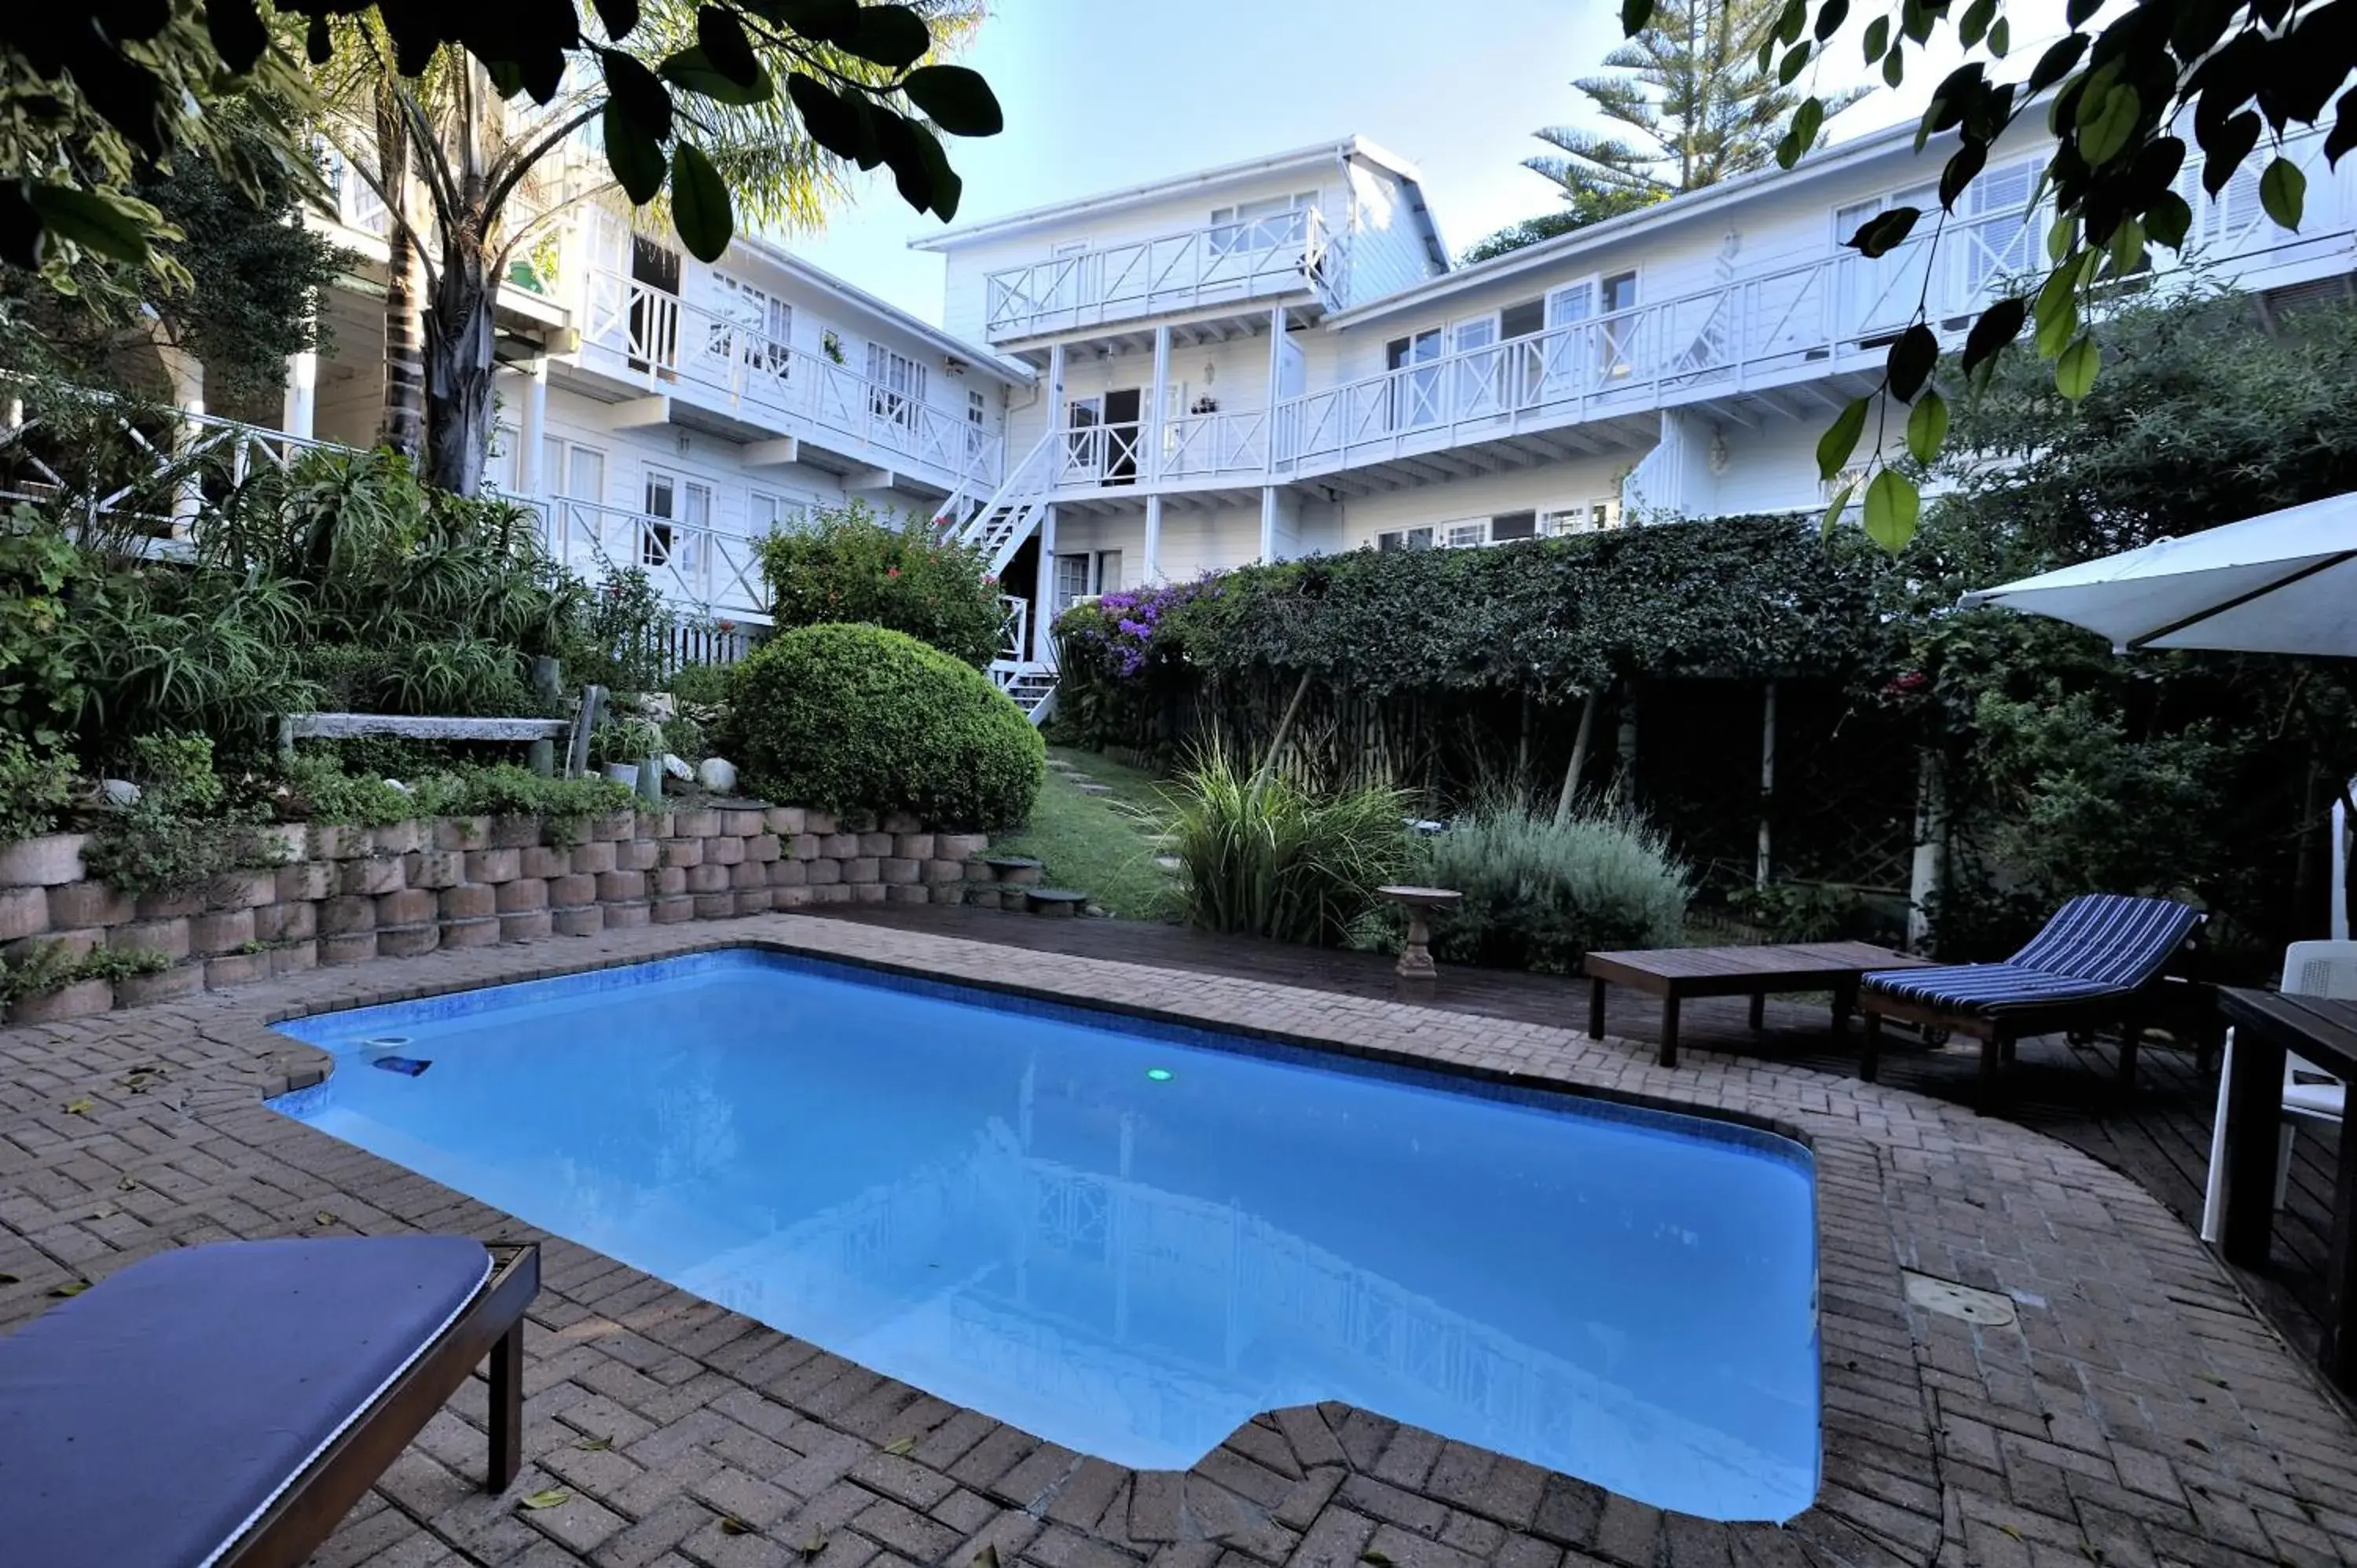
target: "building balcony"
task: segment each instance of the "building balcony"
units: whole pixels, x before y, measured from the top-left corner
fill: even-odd
[[[554,560],[594,583],[612,572],[635,568],[642,571],[668,603],[696,608],[716,618],[766,623],[770,618],[769,595],[759,555],[758,539],[694,521],[570,498],[511,498],[539,514],[543,543]]]
[[[986,276],[986,335],[996,344],[1174,313],[1308,295],[1320,310],[1339,308],[1347,250],[1343,237],[1331,233],[1317,209],[1299,210],[1195,229],[1125,244],[1061,254],[1028,265],[992,273]]]
[[[1921,308],[1944,342],[1954,345],[1985,304],[2036,282],[2046,214],[2014,211],[1992,220],[1950,221],[1937,246],[1920,239],[1871,261],[1849,251],[1620,312],[1560,323],[1540,332],[1440,354],[1258,409],[1173,416],[1161,421],[1069,430],[1054,483],[1058,492],[1214,489],[1320,478],[1350,489],[1377,489],[1618,447],[1642,448],[1658,436],[1660,411],[1686,406],[1753,428],[1770,419],[1816,419],[1878,383],[1889,345]],[[2287,150],[2313,167],[2307,220],[2297,235],[2275,229],[2239,182],[2216,202],[2201,202],[2187,260],[2167,263],[2246,290],[2287,291],[2343,286],[2357,260],[2347,181],[2320,164],[2319,138],[2303,137]]]
[[[934,407],[906,390],[877,382],[828,356],[797,349],[747,324],[687,303],[675,295],[618,273],[596,272],[587,280],[577,363],[611,385],[669,397],[681,405],[672,417],[744,441],[784,435],[796,438],[821,467],[879,467],[901,471],[942,493],[988,492],[1002,478],[1003,441],[960,413]]]

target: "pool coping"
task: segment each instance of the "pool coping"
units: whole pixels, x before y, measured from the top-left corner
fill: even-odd
[[[1999,1532],[2018,1546],[2055,1523],[1997,1485],[1995,1497],[1946,1484],[1962,1457],[1952,1453],[1944,1394],[1958,1377],[1940,1354],[1959,1331],[1975,1347],[1982,1334],[1931,1319],[1904,1301],[1903,1267],[1926,1265],[1924,1240],[1901,1219],[1917,1203],[1889,1187],[1943,1143],[1971,1133],[2106,1187],[2104,1201],[2159,1207],[2113,1173],[2029,1131],[1899,1091],[1727,1058],[1666,1071],[1610,1039],[1269,984],[1102,961],[1028,954],[963,940],[786,914],[326,973],[212,998],[178,1011],[209,1050],[180,1110],[289,1162],[435,1189],[432,1211],[485,1238],[542,1237],[533,1228],[263,1107],[263,1098],[324,1080],[330,1058],[274,1029],[295,1017],[734,948],[753,948],[1381,1062],[1753,1126],[1804,1144],[1814,1157],[1822,1427],[1817,1501],[1785,1524],[1722,1523],[1657,1509],[1593,1486],[1335,1404],[1255,1416],[1188,1472],[1134,1472],[1036,1442],[1006,1475],[974,1480],[971,1457],[944,1459],[939,1477],[1131,1556],[1198,1544],[1252,1562],[1349,1568],[1360,1562],[1449,1568],[1478,1559],[1521,1568],[1544,1552],[1647,1568],[1732,1562],[1932,1563]],[[567,1283],[591,1273],[650,1317],[694,1314],[739,1368],[782,1362],[795,1351],[842,1380],[887,1380],[568,1242],[551,1242],[558,1332],[594,1305],[565,1301]],[[852,1419],[875,1395],[847,1412],[812,1408],[808,1372],[768,1382],[764,1397],[869,1448],[864,1465],[925,1468],[931,1437],[898,1444]],[[2188,1238],[2169,1250],[2170,1269],[2208,1265],[2217,1286],[2208,1310],[2242,1305],[2215,1264]],[[2319,1393],[2300,1416],[2348,1447],[2349,1423]],[[940,1406],[929,1433],[996,1421],[902,1391],[914,1403]],[[2330,1486],[2357,1542],[2357,1463]],[[1080,1505],[1119,1496],[1128,1508],[1122,1522]],[[713,1352],[704,1371],[727,1376]]]

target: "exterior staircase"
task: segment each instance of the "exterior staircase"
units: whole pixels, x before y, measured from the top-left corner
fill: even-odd
[[[954,502],[935,519],[943,527],[955,526],[958,542],[983,551],[992,577],[1001,577],[1023,545],[1037,532],[1052,497],[1064,432],[1050,430],[1009,474],[997,491],[959,521],[960,507]],[[1014,657],[1000,659],[991,665],[991,674],[1037,726],[1052,714],[1057,683],[1053,663],[1025,658],[1017,649]],[[1049,569],[1042,565],[1040,583],[1049,582]]]

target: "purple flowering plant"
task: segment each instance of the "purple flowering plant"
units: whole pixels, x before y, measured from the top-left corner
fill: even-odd
[[[1059,617],[1053,628],[1067,666],[1084,660],[1097,674],[1121,681],[1135,681],[1157,662],[1172,662],[1184,657],[1182,641],[1172,618],[1198,597],[1220,592],[1214,578],[1208,575],[1185,583],[1108,593],[1089,603],[1075,605]]]

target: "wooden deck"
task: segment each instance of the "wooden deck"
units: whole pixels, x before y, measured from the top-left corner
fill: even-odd
[[[1349,994],[1415,1001],[1445,1010],[1584,1028],[1587,984],[1577,979],[1443,966],[1437,983],[1401,983],[1388,955],[1315,950],[1127,921],[1042,918],[960,908],[833,906],[809,913],[920,929],[1021,948],[1241,977]],[[2022,1041],[2001,1114],[2074,1146],[2136,1180],[2189,1226],[2198,1225],[2216,1086],[2215,1072],[2197,1073],[2191,1054],[2147,1045],[2140,1054],[2136,1092],[2122,1097],[2111,1042],[2077,1048],[2057,1036]],[[2244,1288],[2303,1358],[2314,1359],[2325,1304],[2320,1269],[2329,1232],[2334,1143],[2304,1128],[2296,1142],[2287,1208],[2277,1219],[2274,1253],[2266,1271],[2233,1270]],[[1759,1057],[1849,1077],[1856,1073],[1856,1033],[1847,1051],[1835,1048],[1825,1005],[1771,999],[1759,1035],[1748,1028],[1746,998],[1688,1000],[1680,1021],[1683,1048]],[[1974,1090],[1977,1041],[1961,1041],[1953,1050],[1931,1050],[1902,1032],[1885,1035],[1881,1082],[1952,1101],[1968,1101]],[[1616,988],[1610,999],[1609,1033],[1650,1044],[1658,1042],[1660,1004],[1634,991]]]

